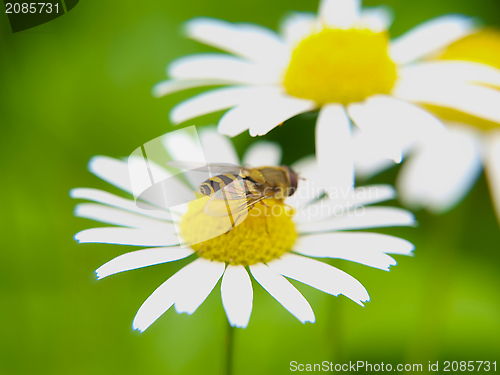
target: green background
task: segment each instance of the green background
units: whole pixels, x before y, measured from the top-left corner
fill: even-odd
[[[0,374],[75,374],[189,374],[222,373],[225,361],[226,320],[218,287],[192,316],[178,315],[171,309],[143,334],[132,331],[131,322],[138,308],[148,295],[187,260],[124,273],[96,283],[92,270],[130,248],[98,244],[77,245],[72,235],[97,223],[72,216],[75,203],[67,194],[72,187],[95,187],[122,194],[86,171],[86,164],[92,155],[126,156],[139,145],[173,129],[168,120],[168,111],[177,103],[201,90],[194,89],[157,100],[150,95],[151,86],[165,78],[165,65],[178,57],[211,49],[181,36],[182,22],[196,16],[209,16],[228,20],[254,22],[276,29],[281,16],[288,10],[316,10],[317,1],[264,0],[111,1],[86,0],[64,16],[33,29],[12,34],[6,15],[0,16],[0,132],[2,213],[1,217],[2,245],[0,256]],[[390,273],[343,261],[332,262],[364,283],[372,299],[363,309],[344,297],[334,298],[305,285],[298,285],[316,312],[317,323],[303,325],[256,284],[254,308],[248,328],[235,330],[235,374],[288,374],[290,361],[316,363],[327,360],[337,363],[360,360],[375,363],[423,363],[450,360],[500,360],[500,251],[500,234],[483,176],[460,206],[440,217],[417,211],[419,227],[383,230],[416,243],[416,257],[398,257],[399,264]],[[431,17],[453,12],[482,17],[486,24],[500,25],[500,3],[496,0],[388,0],[397,15],[392,30],[393,37]],[[285,148],[285,163],[313,152],[314,115],[304,115],[263,137],[279,141]],[[396,167],[368,182],[394,182]],[[254,140],[244,133],[235,139],[240,153]],[[187,124],[214,124],[221,113],[207,116]],[[366,5],[379,5],[377,1],[366,1]]]

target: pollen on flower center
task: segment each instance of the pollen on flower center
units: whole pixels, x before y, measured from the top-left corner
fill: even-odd
[[[316,101],[320,105],[331,103],[341,103],[345,104],[361,101],[374,94],[388,94],[394,85],[396,78],[396,68],[395,64],[388,55],[388,35],[384,33],[377,33],[369,30],[351,29],[347,30],[337,29],[326,29],[316,34],[312,35],[300,43],[294,51],[288,68],[285,75],[284,85],[288,93],[293,96]]]
[[[200,256],[212,260],[225,262],[235,265],[241,265],[246,266],[262,262],[268,262],[279,257],[284,253],[290,250],[297,237],[297,233],[292,218],[293,213],[281,200],[269,199],[265,200],[265,205],[258,203],[249,211],[245,219],[238,225],[226,233],[227,227],[227,219],[205,215],[204,211],[206,200],[199,199],[190,203],[188,211],[183,217],[180,227],[182,236]],[[223,234],[207,240],[203,239],[212,237],[210,233],[221,233],[221,229]]]

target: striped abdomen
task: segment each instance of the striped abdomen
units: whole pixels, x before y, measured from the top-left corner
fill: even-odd
[[[221,174],[208,179],[202,183],[200,187],[200,191],[203,195],[210,196],[222,188],[228,185],[234,181],[242,178],[241,176],[229,173],[224,173],[226,174]]]

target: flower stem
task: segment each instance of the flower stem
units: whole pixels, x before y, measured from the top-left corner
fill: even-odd
[[[233,360],[234,338],[234,333],[235,329],[228,323],[228,327],[226,339],[226,369],[225,374],[228,375],[232,375],[233,371]]]
[[[333,298],[333,296],[329,296],[329,306],[330,314],[327,331],[330,339],[332,343],[332,350],[331,354],[332,362],[337,363],[341,363],[343,359],[344,355],[343,350],[343,320],[342,301],[337,298]]]

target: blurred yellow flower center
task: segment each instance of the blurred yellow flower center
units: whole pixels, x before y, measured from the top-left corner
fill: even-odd
[[[284,85],[288,93],[293,96],[316,101],[320,105],[331,103],[341,103],[345,104],[361,101],[374,94],[388,94],[394,85],[396,78],[396,68],[395,64],[388,55],[388,33],[376,33],[369,30],[352,29],[348,30],[336,29],[326,29],[316,34],[312,35],[300,43],[294,51],[284,79]]]
[[[477,62],[489,65],[500,69],[500,30],[491,28],[487,28],[475,33],[467,36],[451,44],[444,52],[441,57],[441,59],[452,60],[461,60]]]
[[[460,111],[454,109],[431,105],[424,105],[428,110],[436,115],[441,119],[445,121],[461,123],[470,125],[483,130],[489,130],[497,128],[500,128],[500,124],[495,122],[480,118],[470,114],[464,113]]]
[[[500,70],[500,30],[491,28],[487,28],[475,33],[467,36],[451,44],[440,57],[440,59],[451,60],[462,60],[483,63],[494,67]],[[487,130],[500,127],[499,123],[486,120],[452,109],[434,106],[428,106],[426,107],[444,120],[455,122],[459,122],[471,125],[484,130]]]
[[[199,199],[190,203],[188,211],[183,217],[180,225],[182,237],[196,251],[199,256],[212,260],[225,262],[235,265],[241,265],[246,266],[263,262],[268,262],[279,257],[284,253],[290,251],[297,237],[297,233],[292,218],[293,212],[281,200],[269,199],[265,200],[265,205],[258,203],[248,212],[246,218],[235,227],[227,232],[231,225],[228,217],[217,217],[205,215],[204,209],[207,201],[203,199]]]

